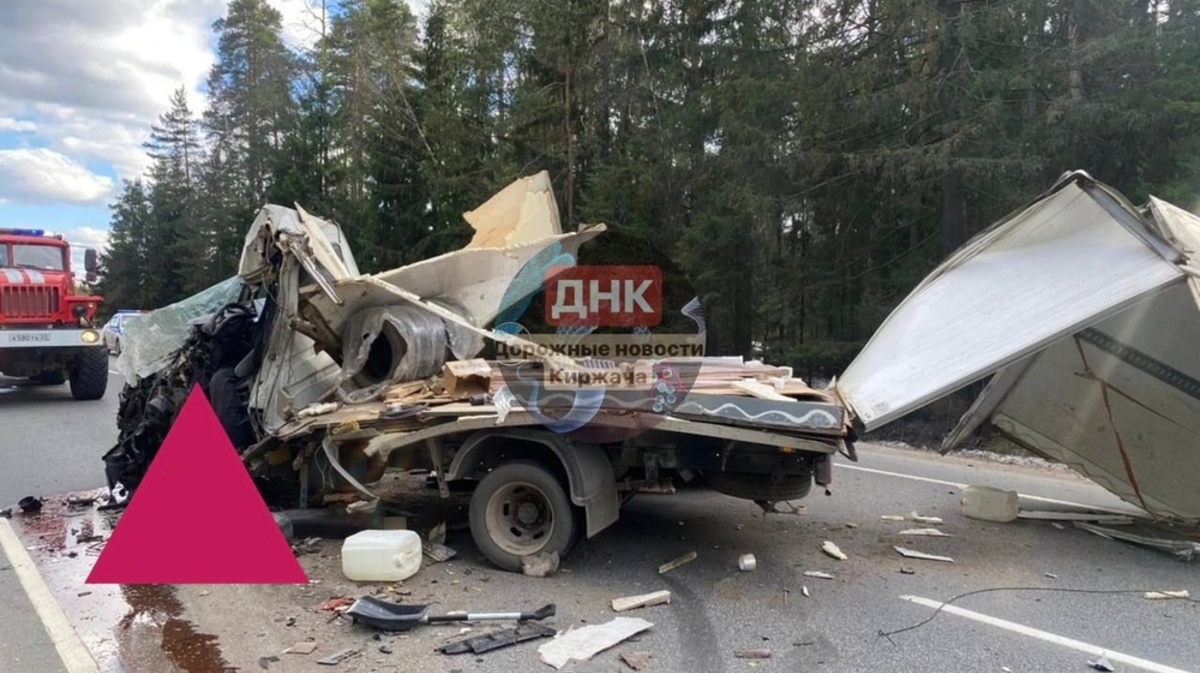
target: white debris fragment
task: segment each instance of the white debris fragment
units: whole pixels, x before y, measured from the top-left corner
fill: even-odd
[[[802,574],[809,577],[832,580],[836,578],[832,575],[821,571],[807,571]]]
[[[951,535],[947,534],[936,528],[924,528],[920,529],[911,529],[900,531],[899,535],[923,536],[940,537],[951,537]]]
[[[1105,656],[1101,656],[1100,658],[1094,661],[1089,661],[1088,664],[1093,668],[1100,671],[1105,671],[1109,673],[1113,673],[1116,669],[1110,663]]]
[[[938,517],[924,516],[915,511],[912,511],[909,516],[909,520],[915,521],[920,523],[933,524],[940,524],[944,523],[943,519]]]
[[[1182,590],[1178,591],[1163,591],[1147,592],[1144,594],[1144,598],[1150,600],[1175,599],[1187,599],[1191,596],[1187,590]]]
[[[328,402],[326,403],[315,403],[301,410],[296,414],[297,418],[305,418],[318,416],[336,411],[339,407],[339,403],[335,402]]]
[[[880,519],[884,521],[897,522],[903,522],[907,521],[906,517],[899,515],[881,515]]]
[[[661,590],[655,592],[632,596],[613,599],[611,603],[613,610],[619,612],[637,608],[654,606],[661,604],[669,604],[671,599],[671,592],[668,590]]]
[[[808,597],[810,597],[810,593],[807,587],[808,586],[802,586],[802,592],[803,596]]]
[[[832,557],[839,560],[847,560],[848,558],[840,549],[837,545],[830,541],[824,541],[821,548],[823,552]]]
[[[637,618],[619,617],[604,624],[588,626],[561,634],[537,649],[541,660],[557,669],[561,669],[571,660],[586,661],[600,652],[604,651],[653,626],[651,622]]]
[[[948,562],[954,563],[953,559],[949,557],[929,554],[897,546],[893,548],[904,557],[925,560]]]

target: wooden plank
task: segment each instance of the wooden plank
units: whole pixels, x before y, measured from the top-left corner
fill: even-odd
[[[637,608],[652,606],[662,604],[669,604],[671,599],[671,592],[668,590],[662,590],[645,594],[613,599],[612,602],[612,610],[619,612]]]
[[[792,398],[787,397],[775,390],[774,387],[752,379],[744,379],[733,383],[732,387],[759,399],[776,401],[795,402]]]

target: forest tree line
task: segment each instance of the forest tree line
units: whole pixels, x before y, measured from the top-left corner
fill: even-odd
[[[143,179],[126,182],[112,209],[112,231],[101,289],[110,308],[159,308],[234,275],[245,231],[263,203],[295,204],[344,226],[363,272],[381,271],[457,248],[471,236],[461,216],[517,177],[549,170],[566,228],[596,221],[646,239],[682,267],[701,294],[717,351],[797,365],[799,375],[836,375],[908,290],[968,237],[1038,195],[1066,170],[1083,169],[1139,201],[1151,193],[1191,209],[1200,197],[1200,0],[433,0],[419,19],[404,0],[309,0],[318,40],[303,51],[285,46],[281,16],[263,0],[231,0],[227,16],[214,24],[218,54],[207,82],[208,108],[197,116],[181,88],[146,142],[154,164]]]

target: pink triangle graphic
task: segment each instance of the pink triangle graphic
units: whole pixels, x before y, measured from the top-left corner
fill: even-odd
[[[306,584],[308,579],[250,477],[201,388],[194,387],[88,577],[87,584]]]

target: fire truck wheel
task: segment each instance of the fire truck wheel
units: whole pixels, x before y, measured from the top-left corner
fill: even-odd
[[[73,398],[77,400],[95,400],[103,398],[107,389],[109,360],[106,350],[102,348],[88,348],[78,359],[70,374],[70,386]]]

